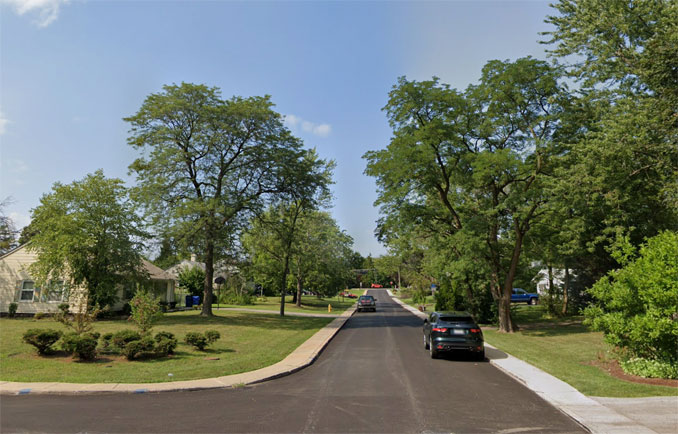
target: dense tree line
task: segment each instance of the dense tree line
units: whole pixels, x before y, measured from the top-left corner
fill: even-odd
[[[184,83],[162,87],[162,91],[148,96],[137,113],[124,119],[131,125],[129,144],[139,151],[139,158],[130,165],[130,172],[136,175],[137,185],[127,190],[120,179],[108,179],[99,171],[69,185],[56,184],[32,212],[32,222],[22,233],[23,241],[30,241],[29,248],[39,253],[39,259],[31,268],[39,286],[45,286],[55,276],[71,276],[67,286],[85,286],[88,290],[90,306],[114,304],[117,285],[125,281],[141,281],[145,278],[141,260],[146,241],[153,238],[160,242],[159,264],[172,265],[188,252],[197,252],[205,265],[202,316],[211,316],[215,262],[228,259],[243,265],[241,235],[246,232],[252,237],[253,230],[271,231],[283,248],[283,268],[275,288],[284,294],[288,273],[293,269],[301,287],[305,281],[310,282],[317,271],[303,270],[301,248],[307,248],[306,255],[319,255],[308,246],[329,241],[321,239],[311,240],[314,230],[332,232],[336,258],[346,257],[352,242],[326,214],[312,214],[329,204],[333,162],[320,159],[284,126],[282,116],[274,111],[269,96],[260,97],[221,99],[219,88]],[[346,276],[346,267],[332,271],[339,265],[326,263],[325,275],[335,290],[338,284],[336,275]],[[11,221],[2,216],[3,233],[11,230]],[[284,315],[284,295],[280,311]]]
[[[569,286],[570,270],[575,270],[579,287],[587,287],[619,264],[609,252],[614,240],[626,235],[635,246],[665,229],[678,229],[678,168],[677,101],[678,90],[676,28],[678,8],[674,2],[657,0],[635,1],[562,0],[554,6],[557,14],[546,19],[555,29],[546,33],[553,63],[527,58],[512,61],[490,60],[482,70],[479,82],[460,92],[435,79],[419,82],[400,78],[389,95],[385,111],[395,134],[386,149],[366,153],[367,174],[376,178],[381,215],[376,234],[404,264],[417,258],[416,273],[441,286],[439,301],[442,308],[465,307],[480,312],[489,291],[496,305],[500,330],[510,332],[517,328],[510,315],[510,293],[516,282],[526,282],[532,261],[540,261],[544,266],[565,269]],[[561,313],[568,308],[566,291]]]

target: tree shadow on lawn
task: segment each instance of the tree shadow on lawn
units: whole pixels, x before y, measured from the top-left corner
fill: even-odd
[[[578,321],[573,321],[571,322],[563,322],[554,324],[552,323],[536,323],[520,326],[520,330],[525,336],[544,337],[562,336],[576,334],[582,334],[591,333],[587,326]]]
[[[201,317],[199,313],[166,315],[154,325],[154,328],[165,326],[181,325],[182,326],[224,326],[251,327],[267,329],[304,330],[321,328],[330,322],[333,318],[300,317],[296,316],[287,316],[281,317],[277,315],[229,311],[231,312],[219,312],[211,317]]]

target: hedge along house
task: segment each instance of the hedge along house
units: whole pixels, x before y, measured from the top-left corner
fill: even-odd
[[[26,248],[26,243],[0,256],[0,313],[8,313],[11,302],[18,304],[17,313],[22,314],[32,314],[44,312],[56,312],[60,303],[68,303],[72,310],[78,306],[86,291],[84,287],[69,288],[67,278],[58,278],[49,281],[45,288],[38,287],[35,281],[28,271],[28,267],[37,260],[38,254]],[[175,280],[172,276],[144,259],[141,263],[151,279],[141,286],[150,290],[164,302],[170,303],[174,301]],[[119,302],[112,306],[113,311],[122,309],[126,300],[131,293],[130,289],[139,287],[131,282],[126,290],[121,287],[118,292]]]

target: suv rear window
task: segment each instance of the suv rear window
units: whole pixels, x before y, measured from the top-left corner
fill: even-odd
[[[374,298],[371,296],[360,296],[360,300],[364,300],[364,299],[368,300],[372,300]]]
[[[474,323],[474,321],[472,317],[450,316],[444,316],[440,318],[441,323],[442,322],[453,323]]]

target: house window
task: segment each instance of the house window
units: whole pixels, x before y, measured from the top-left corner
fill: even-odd
[[[20,301],[27,302],[32,302],[34,297],[35,290],[36,290],[34,281],[23,281],[20,296]]]
[[[60,280],[52,280],[49,284],[48,288],[45,295],[44,294],[45,300],[42,301],[53,302],[59,302],[63,300],[65,292],[64,282]]]

